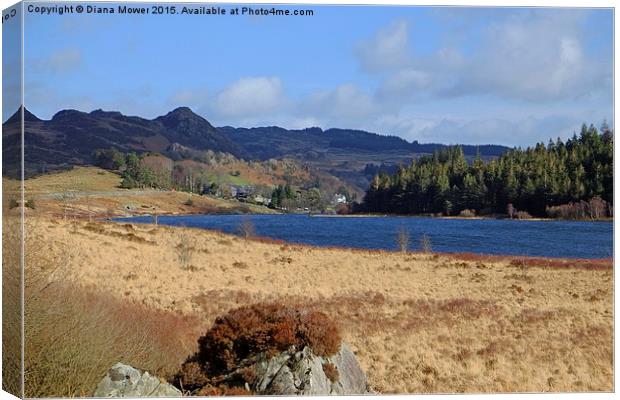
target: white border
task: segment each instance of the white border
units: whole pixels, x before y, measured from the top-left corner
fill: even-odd
[[[329,5],[371,5],[386,6],[395,5],[418,6],[453,6],[484,7],[572,7],[593,8],[597,7],[614,8],[614,77],[616,76],[618,65],[615,45],[617,41],[617,32],[615,28],[615,10],[616,2],[607,0],[591,0],[587,1],[567,0],[560,1],[544,0],[506,0],[501,2],[489,0],[479,0],[475,1],[461,0],[440,1],[434,0],[417,1],[401,0],[393,0],[389,1],[381,0],[372,1],[368,0],[339,0],[335,1],[325,0],[302,1],[296,0],[249,0],[223,1],[206,0],[201,3],[224,3],[235,4],[239,3],[270,4],[306,4]],[[486,399],[517,399],[526,398],[552,400],[564,399],[579,400],[616,398],[616,393],[581,393],[559,394],[492,394],[462,395],[396,395],[392,396],[384,395],[373,396],[372,399],[388,399],[396,396],[400,399],[409,399],[420,398],[432,400],[465,399],[481,400]],[[616,163],[614,169],[614,198],[618,199],[620,193],[619,184],[620,169]],[[618,388],[619,380],[615,364],[618,347],[618,342],[614,340],[614,389]],[[614,78],[614,130],[618,117],[615,102],[617,83]],[[614,249],[618,248],[620,240],[615,234],[618,227],[616,219],[614,217]],[[5,9],[17,3],[10,0],[0,0],[0,8]],[[614,294],[615,310],[618,310],[618,299],[615,295],[617,288],[617,283],[615,279],[615,258],[614,260]],[[4,391],[0,391],[0,400],[9,399],[16,398]],[[195,3],[198,1],[184,0],[178,0],[173,3]],[[614,339],[616,332],[616,316],[614,312]],[[616,140],[614,148],[614,161],[618,145]],[[124,0],[125,2],[146,2],[138,0]],[[96,1],[80,1],[84,3],[96,3]],[[22,76],[22,100],[23,98],[23,74]],[[3,157],[0,152],[0,166]],[[3,101],[0,94],[0,107]],[[327,399],[327,396],[314,398]],[[22,28],[23,24],[23,11],[22,13]],[[22,33],[22,45],[23,47],[23,31]],[[22,47],[22,61],[24,56]]]

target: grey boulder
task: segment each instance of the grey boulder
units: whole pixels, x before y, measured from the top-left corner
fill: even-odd
[[[366,376],[351,350],[343,343],[337,354],[329,357],[322,357],[315,355],[310,347],[306,347],[302,350],[297,352],[284,352],[268,359],[260,357],[255,365],[255,370],[257,378],[251,388],[256,394],[271,395],[356,395],[369,393]],[[338,372],[338,377],[332,382],[324,372],[324,364],[332,364]]]
[[[98,385],[93,395],[95,397],[109,398],[110,397],[181,397],[182,393],[175,387],[165,382],[161,382],[159,378],[151,375],[147,371],[142,372],[128,365],[123,364],[119,362],[112,367]]]

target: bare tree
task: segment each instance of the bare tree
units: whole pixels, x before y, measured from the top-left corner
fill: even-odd
[[[254,224],[252,223],[250,219],[246,218],[244,218],[240,225],[238,229],[240,235],[247,239],[252,237],[256,235]]]
[[[186,228],[182,228],[179,234],[179,242],[176,247],[176,251],[179,262],[181,265],[182,269],[189,269],[190,265],[195,249],[195,238],[191,236],[190,232],[187,232]]]
[[[420,247],[422,252],[425,253],[432,253],[432,247],[430,237],[425,233],[421,236],[420,243]]]
[[[408,229],[403,226],[401,226],[397,235],[396,240],[398,247],[401,252],[407,252],[409,247],[410,241],[410,235]]]
[[[516,211],[512,203],[509,203],[507,206],[507,213],[510,219],[511,217],[511,220],[514,216],[516,212]]]

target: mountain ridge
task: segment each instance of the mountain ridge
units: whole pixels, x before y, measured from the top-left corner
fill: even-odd
[[[413,159],[448,146],[441,144],[421,144],[416,141],[410,142],[397,136],[390,136],[359,130],[336,128],[324,129],[316,127],[301,129],[288,129],[277,126],[247,128],[215,127],[205,118],[197,114],[188,107],[177,107],[166,114],[152,119],[125,115],[118,111],[106,111],[99,109],[88,112],[71,109],[60,110],[49,120],[40,119],[24,107],[25,137],[25,163],[27,176],[76,165],[88,165],[93,163],[92,155],[95,150],[113,148],[123,152],[158,153],[177,159],[188,154],[194,155],[208,150],[230,154],[239,159],[260,161],[289,158],[294,159],[340,178],[360,188],[365,188],[370,178],[363,173],[368,164],[387,165],[409,164]],[[5,175],[17,174],[20,163],[19,157],[21,108],[3,124],[3,166]],[[479,153],[484,157],[497,157],[510,148],[498,145],[462,145],[465,154],[472,157]],[[178,152],[176,144],[193,151]]]
[[[257,130],[274,129],[286,131],[295,131],[306,132],[314,135],[338,133],[344,132],[367,136],[366,135],[376,136],[388,140],[395,140],[406,143],[410,145],[427,146],[459,146],[467,148],[473,148],[480,147],[484,148],[495,147],[507,150],[512,147],[496,144],[489,143],[481,144],[451,143],[446,144],[437,142],[421,143],[417,140],[409,141],[396,135],[384,134],[372,132],[361,129],[344,128],[332,127],[325,129],[316,126],[297,129],[291,129],[275,125],[251,127],[236,127],[229,125],[216,127],[209,122],[206,118],[195,112],[189,107],[185,106],[179,106],[166,114],[150,119],[142,117],[125,115],[119,111],[106,111],[102,109],[96,109],[89,112],[72,109],[64,109],[60,110],[53,115],[51,119],[45,120],[38,117],[26,108],[24,108],[25,121],[38,121],[45,122],[56,121],[61,117],[68,115],[82,114],[100,117],[111,117],[134,118],[154,122],[166,122],[173,118],[177,120],[184,120],[196,118],[205,122],[208,129],[221,130]],[[3,123],[3,125],[14,122],[19,122],[19,116],[22,106],[16,112]]]

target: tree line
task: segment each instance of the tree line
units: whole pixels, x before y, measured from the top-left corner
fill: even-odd
[[[213,185],[204,169],[180,162],[176,162],[157,153],[150,153],[138,154],[134,152],[124,153],[114,148],[98,149],[93,152],[93,161],[94,165],[110,170],[118,171],[122,176],[121,188],[146,188],[173,189],[196,193],[201,193]]]
[[[462,213],[477,214],[508,214],[512,217],[519,211],[536,216],[565,217],[570,218],[611,216],[613,199],[613,131],[604,123],[599,130],[592,125],[583,125],[579,137],[575,134],[565,142],[558,138],[555,142],[551,140],[546,146],[542,143],[523,149],[519,148],[508,151],[498,158],[484,162],[479,155],[470,164],[466,161],[462,148],[458,146],[451,147],[437,151],[431,156],[425,156],[415,160],[407,167],[401,166],[395,174],[380,173],[374,176],[363,201],[356,211],[404,214],[432,214],[457,215]]]
[[[148,153],[138,154],[134,152],[124,153],[114,148],[98,149],[93,152],[93,164],[105,169],[117,171],[122,176],[121,187],[130,189],[135,188],[154,188],[168,190],[175,190],[201,194],[208,194],[225,197],[232,197],[229,186],[219,179],[218,175],[206,165],[192,160],[184,160],[176,161],[157,153]],[[257,183],[245,185],[247,190],[246,197],[258,195],[270,199],[270,206],[274,208],[293,211],[299,209],[324,210],[332,205],[334,193],[338,193],[345,196],[349,200],[354,198],[344,185],[334,186],[335,182],[324,179],[317,175],[309,182],[302,184],[289,174],[284,174],[284,179],[287,183],[275,186]],[[240,173],[237,169],[227,173],[233,178],[238,178]],[[253,166],[260,167],[259,163]]]

